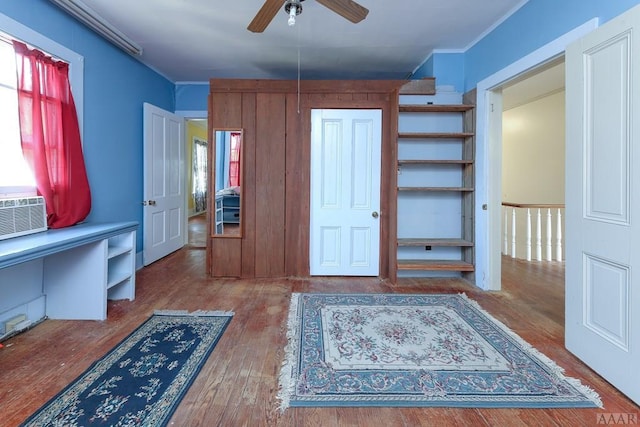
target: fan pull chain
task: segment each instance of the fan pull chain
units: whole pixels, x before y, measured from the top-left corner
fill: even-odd
[[[299,115],[300,113],[300,48],[298,45],[298,63],[297,82],[297,111]]]
[[[300,68],[300,62],[301,64],[300,55],[300,26],[298,26],[297,33],[298,37],[297,50],[297,113],[300,114],[300,73],[301,75]]]

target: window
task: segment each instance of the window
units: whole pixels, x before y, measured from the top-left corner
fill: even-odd
[[[193,137],[193,158],[192,162],[193,166],[192,184],[192,194],[194,202],[194,213],[202,212],[206,210],[207,172],[207,141],[197,137]]]
[[[16,85],[16,66],[14,48],[9,42],[0,39],[0,195],[28,193],[35,194],[35,183],[33,175],[23,157],[20,139]]]
[[[21,169],[22,178],[12,177],[5,181],[5,164],[16,164],[7,159],[11,155],[15,156],[16,150],[20,153],[20,161],[23,161],[19,138],[18,115],[16,87],[16,70],[15,57],[11,41],[13,39],[19,40],[70,64],[69,75],[75,101],[81,136],[83,132],[84,90],[84,58],[75,52],[1,13],[0,14],[0,179],[0,198],[36,194],[34,181],[28,165]],[[14,182],[28,182],[27,187],[22,184],[18,185]],[[10,144],[11,139],[18,143]],[[11,126],[15,126],[12,131]]]

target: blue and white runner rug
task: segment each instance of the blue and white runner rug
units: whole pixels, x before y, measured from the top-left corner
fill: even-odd
[[[97,361],[74,381],[24,422],[23,426],[129,426],[165,426],[179,403],[206,361],[232,318],[233,313],[200,311],[190,313],[179,311],[158,311],[106,355]]]

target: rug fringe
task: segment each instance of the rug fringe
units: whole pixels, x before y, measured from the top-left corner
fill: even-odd
[[[297,321],[297,312],[301,293],[292,293],[290,303],[287,322],[287,330],[286,335],[287,343],[284,350],[284,359],[281,365],[281,369],[279,377],[279,389],[276,398],[280,401],[278,408],[282,414],[289,406],[291,397],[294,393],[296,384],[293,378],[293,370],[296,363],[296,356],[299,343],[297,338],[299,335],[298,327],[300,326]]]
[[[556,376],[565,380],[582,393],[600,408],[604,408],[601,398],[597,392],[588,386],[582,384],[580,380],[575,378],[564,376],[565,372],[563,368],[558,365],[554,361],[538,350],[485,310],[474,300],[468,297],[465,292],[457,294],[464,299],[478,311],[489,318],[505,333],[515,341],[522,347],[528,351],[536,357],[550,369]]]
[[[153,314],[156,315],[174,315],[191,316],[198,317],[221,316],[233,316],[234,312],[230,311],[212,310],[214,311],[202,310],[198,310],[191,312],[187,310],[155,310]]]

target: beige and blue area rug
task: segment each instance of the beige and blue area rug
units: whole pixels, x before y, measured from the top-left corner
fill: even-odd
[[[282,409],[292,406],[431,406],[496,408],[515,407],[546,408],[571,407],[602,407],[600,399],[595,392],[575,379],[565,377],[561,368],[528,344],[463,294],[404,295],[388,294],[293,294],[288,321],[288,343],[280,378],[279,402]]]
[[[233,313],[200,311],[189,313],[181,311],[158,311],[106,355],[97,361],[73,382],[25,421],[22,426],[52,426],[67,427],[78,426],[165,426],[182,398],[206,361],[232,318]]]

